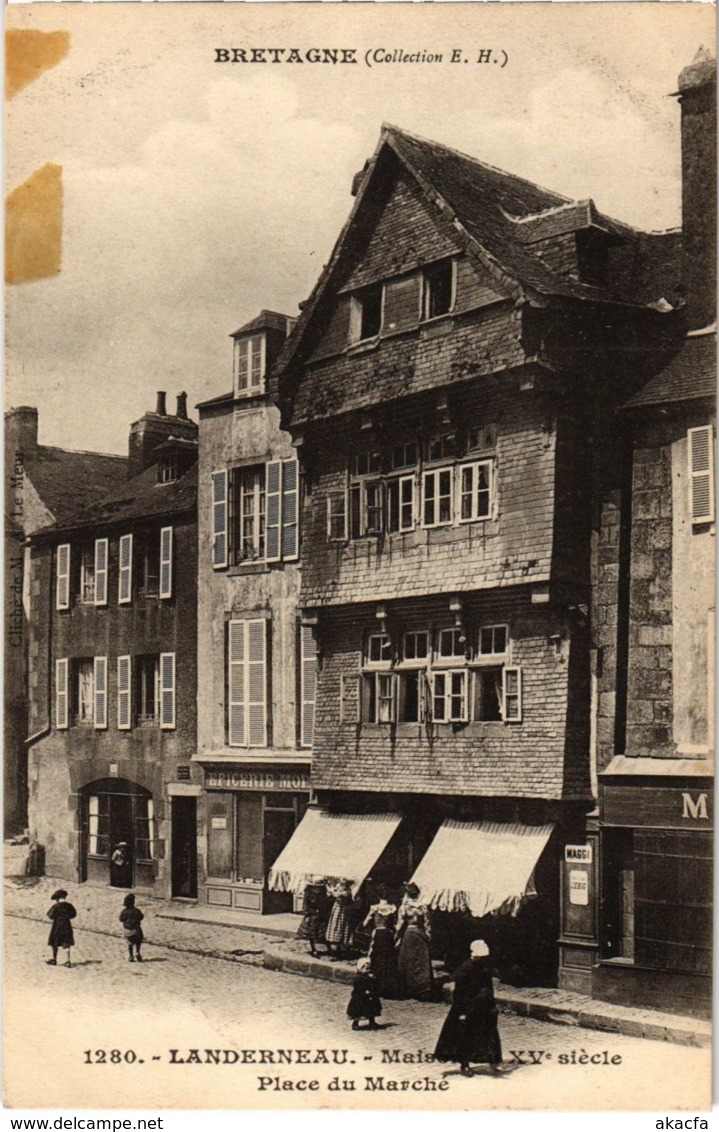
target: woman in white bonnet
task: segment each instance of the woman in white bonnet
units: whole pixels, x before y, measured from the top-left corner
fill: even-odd
[[[486,1064],[491,1073],[498,1073],[503,1058],[497,1024],[498,1010],[495,1002],[488,947],[484,939],[475,939],[470,946],[470,959],[461,965],[455,974],[451,1008],[442,1028],[434,1054],[436,1060],[458,1062],[463,1075],[472,1076],[471,1064]]]

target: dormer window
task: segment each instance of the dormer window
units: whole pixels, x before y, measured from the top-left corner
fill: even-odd
[[[432,319],[449,313],[453,305],[454,277],[453,260],[445,260],[425,268],[423,274],[422,307],[423,319]]]
[[[237,396],[246,396],[262,392],[264,388],[264,383],[266,359],[266,341],[264,333],[236,340],[235,347],[235,387]]]
[[[382,324],[383,284],[375,284],[355,294],[352,298],[351,333],[351,341],[356,342],[363,341],[378,336]]]
[[[608,282],[609,258],[609,242],[605,233],[590,229],[576,232],[577,265],[581,281],[594,286],[606,286]]]
[[[178,477],[178,467],[176,454],[172,453],[167,453],[162,456],[159,463],[159,483],[170,483],[175,481]]]

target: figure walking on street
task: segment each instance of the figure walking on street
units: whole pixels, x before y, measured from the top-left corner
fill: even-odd
[[[502,1060],[501,1044],[497,1026],[498,1011],[495,1001],[491,968],[488,961],[489,949],[485,941],[477,938],[470,946],[470,959],[460,966],[455,975],[451,1008],[440,1033],[434,1055],[438,1061],[459,1062],[462,1075],[473,1076],[471,1064],[487,1064],[491,1073],[499,1073]]]
[[[399,975],[402,987],[407,997],[422,999],[430,998],[433,991],[433,975],[429,945],[431,931],[428,907],[420,900],[420,890],[416,884],[409,882],[404,885],[406,894],[399,908],[397,927],[396,945],[399,949],[398,958]]]
[[[119,917],[120,921],[123,925],[125,938],[128,946],[129,954],[129,962],[135,962],[135,956],[138,962],[142,962],[141,947],[144,937],[141,924],[144,917],[143,913],[135,906],[135,894],[128,894],[124,899],[123,903],[124,907]]]
[[[394,931],[397,914],[397,907],[387,899],[387,888],[381,885],[378,889],[378,902],[371,906],[362,926],[366,928],[372,928],[369,956],[371,968],[379,996],[386,998],[399,998],[401,994],[394,937]]]
[[[369,959],[365,957],[358,960],[357,965],[357,971],[353,983],[353,988],[347,1010],[348,1017],[352,1019],[352,1030],[358,1030],[360,1019],[368,1019],[368,1029],[378,1029],[376,1019],[382,1012],[382,1004],[376,990],[374,977],[371,972]]]
[[[352,927],[351,911],[353,901],[349,883],[344,879],[340,879],[335,883],[327,886],[328,894],[334,898],[328,921],[325,936],[328,951],[332,959],[342,958],[346,955],[349,949],[352,937]]]
[[[57,955],[59,949],[66,949],[68,956],[64,966],[71,967],[71,949],[74,944],[74,935],[71,920],[75,918],[77,913],[73,905],[66,900],[67,892],[63,889],[58,889],[52,895],[51,899],[55,902],[48,911],[47,916],[53,921],[48,940],[48,944],[52,949],[52,958],[46,961],[48,965],[57,965]]]
[[[309,941],[310,955],[317,956],[316,943],[325,941],[325,936],[329,912],[329,902],[324,878],[319,878],[310,882],[305,886],[303,898],[303,916],[297,930],[297,938]]]

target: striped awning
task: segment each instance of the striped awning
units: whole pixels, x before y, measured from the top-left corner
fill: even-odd
[[[400,824],[401,816],[394,814],[357,814],[335,813],[309,808],[269,872],[269,888],[282,891],[300,892],[315,877],[347,879],[355,896]]]
[[[411,879],[419,886],[422,900],[432,908],[444,911],[469,911],[475,918],[491,914],[516,914],[526,899],[535,894],[533,886],[533,872],[554,828],[553,824],[530,826],[518,823],[464,822],[447,819],[443,823]]]

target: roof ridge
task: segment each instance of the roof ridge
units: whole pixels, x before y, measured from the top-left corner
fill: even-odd
[[[61,452],[70,455],[82,456],[86,455],[126,461],[130,458],[124,455],[100,452],[93,450],[69,449],[56,445],[37,444],[37,451],[48,451]]]

